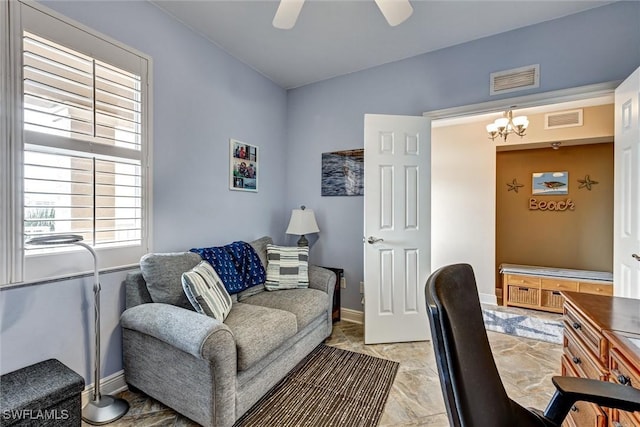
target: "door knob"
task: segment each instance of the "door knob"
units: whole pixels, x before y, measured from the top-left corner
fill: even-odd
[[[632,257],[638,261],[640,261],[640,255],[634,253],[633,255],[632,253]]]
[[[384,241],[384,239],[382,238],[378,238],[371,236],[366,241],[370,244],[375,244],[375,243]]]

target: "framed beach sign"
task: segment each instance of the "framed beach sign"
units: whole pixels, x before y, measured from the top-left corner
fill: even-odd
[[[564,195],[568,194],[568,171],[564,171],[560,172],[541,172],[532,174],[532,194],[545,195]]]
[[[230,139],[230,180],[229,184],[231,190],[258,192],[258,165],[259,161],[258,152],[258,147],[254,145],[248,144],[234,139]]]

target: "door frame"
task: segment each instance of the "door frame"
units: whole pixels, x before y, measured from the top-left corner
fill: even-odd
[[[507,98],[462,106],[424,112],[423,116],[430,118],[433,126],[434,121],[445,119],[454,119],[490,113],[494,113],[515,108],[521,109],[575,101],[586,101],[590,99],[606,96],[613,96],[616,88],[623,80],[619,80],[553,91],[544,92],[523,96]],[[490,293],[479,289],[479,296],[481,303],[497,305],[495,290],[496,277],[495,268],[492,267],[483,277],[478,277],[479,288],[481,288],[481,283],[491,283],[492,289]],[[434,261],[435,248],[431,247],[432,258],[431,263],[432,268],[438,267],[438,263]],[[494,247],[494,257],[495,255],[495,235],[493,235]],[[437,226],[432,219],[432,228]],[[495,222],[495,205],[493,217]],[[432,145],[436,140],[432,139]],[[432,155],[432,162],[435,160]]]

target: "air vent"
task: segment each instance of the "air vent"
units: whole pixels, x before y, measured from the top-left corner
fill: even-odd
[[[490,76],[490,95],[495,95],[539,87],[539,77],[540,65],[536,64],[519,68],[491,73]]]
[[[583,126],[583,109],[577,109],[575,110],[571,110],[551,113],[545,114],[545,129],[554,129],[572,127]]]

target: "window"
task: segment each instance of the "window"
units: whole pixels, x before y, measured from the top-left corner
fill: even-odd
[[[148,130],[148,58],[75,24],[71,24],[41,7],[15,2],[20,8],[23,26],[12,33],[21,35],[20,43],[14,42],[22,60],[15,78],[21,89],[21,100],[12,107],[21,108],[20,123],[21,154],[13,158],[16,173],[21,179],[21,210],[15,214],[15,234],[22,234],[22,244],[32,237],[51,234],[77,234],[98,251],[101,269],[135,264],[148,249],[149,190],[147,181],[149,143]],[[46,247],[21,244],[9,249],[21,255],[23,276],[15,275],[8,281],[31,281],[77,273],[78,268],[69,257],[77,256],[77,247],[51,246]]]

